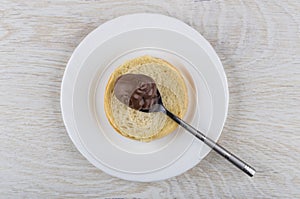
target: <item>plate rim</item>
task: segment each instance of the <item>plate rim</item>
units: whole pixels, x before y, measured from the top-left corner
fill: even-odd
[[[205,42],[208,49],[203,48],[212,61],[215,66],[216,64],[221,66],[221,69],[216,67],[219,74],[219,76],[222,80],[224,88],[225,93],[227,94],[225,97],[225,106],[226,106],[225,110],[224,121],[222,125],[222,129],[226,120],[228,111],[229,95],[227,80],[224,68],[219,58],[214,50],[207,40],[199,33],[194,29],[183,22],[177,19],[163,15],[158,14],[142,13],[138,13],[136,14],[124,15],[111,20],[106,22],[99,26],[85,37],[76,48],[72,54],[67,64],[63,77],[61,87],[61,97],[60,95],[62,115],[63,119],[67,132],[73,143],[83,156],[87,158],[95,166],[95,162],[86,157],[82,152],[83,148],[79,146],[76,140],[70,133],[70,129],[71,127],[67,124],[66,119],[66,112],[65,114],[66,109],[64,106],[63,98],[66,96],[66,91],[64,92],[66,85],[70,82],[67,82],[68,79],[66,74],[70,71],[70,63],[75,60],[79,50],[84,44],[88,37],[95,33],[97,29],[117,20],[134,17],[139,17],[143,16],[152,17],[154,16],[159,18],[161,17],[170,20],[175,21],[181,25],[183,25],[190,31],[194,31],[198,36],[202,37],[203,42]],[[132,175],[128,176],[125,175],[121,176],[115,175],[110,172],[106,170],[100,169],[103,171],[112,175],[126,180],[141,181],[153,181],[166,179],[167,178],[155,179],[147,178],[149,179],[140,180],[135,177],[132,178]],[[74,68],[78,72],[81,67]],[[198,162],[200,162],[202,158],[208,154],[204,154]],[[221,131],[218,136],[216,140],[220,137],[222,131]],[[191,40],[196,41],[188,36]],[[192,164],[191,168],[196,165]],[[212,51],[213,52],[207,52],[207,50]],[[214,59],[210,57],[214,55]],[[180,32],[181,35],[185,33]],[[106,41],[103,39],[102,43]],[[111,38],[115,36],[115,33]],[[110,39],[109,37],[105,40]],[[179,173],[178,175],[184,172]],[[224,79],[222,77],[223,75]]]

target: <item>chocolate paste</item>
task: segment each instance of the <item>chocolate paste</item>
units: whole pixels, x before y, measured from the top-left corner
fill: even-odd
[[[127,74],[120,76],[116,81],[114,87],[114,92],[117,99],[131,108],[138,110],[147,110],[151,109],[152,106],[158,102],[158,96],[156,84],[152,78],[148,76],[140,74]]]

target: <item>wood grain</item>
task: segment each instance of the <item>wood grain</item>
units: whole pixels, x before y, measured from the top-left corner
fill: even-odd
[[[182,1],[178,0],[162,1],[104,0],[78,1],[26,1],[2,0],[0,7],[0,137],[0,198],[160,198],[300,198],[300,133],[300,0],[275,1],[260,0],[252,1],[204,1],[198,0]],[[182,20],[196,29],[212,44],[223,62],[229,83],[230,101],[228,118],[221,138],[220,143],[256,167],[258,171],[254,178],[248,177],[212,152],[197,166],[184,174],[162,182],[146,183],[127,182],[110,176],[97,169],[81,156],[68,137],[62,121],[59,102],[61,81],[66,64],[74,49],[89,32],[106,21],[121,15],[138,12],[151,12],[165,14]]]

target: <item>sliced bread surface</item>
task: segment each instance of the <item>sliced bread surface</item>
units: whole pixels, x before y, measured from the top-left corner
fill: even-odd
[[[175,130],[178,125],[164,114],[162,113],[145,113],[130,108],[119,101],[114,94],[114,85],[118,77],[124,74],[130,73],[135,74],[143,74],[149,76],[154,79],[162,97],[162,101],[167,109],[176,115],[182,118],[186,112],[188,99],[186,86],[183,78],[178,70],[167,61],[149,56],[143,56],[128,61],[117,68],[111,75],[106,87],[104,99],[104,106],[106,115],[110,123],[117,132],[126,137],[136,140],[146,142],[163,137]]]

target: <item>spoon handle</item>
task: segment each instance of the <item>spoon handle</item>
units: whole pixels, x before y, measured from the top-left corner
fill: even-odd
[[[188,131],[211,148],[230,162],[251,177],[255,174],[255,169],[248,164],[243,161],[233,154],[223,147],[218,144],[208,137],[207,137],[202,133],[187,123],[176,116],[172,113],[167,110],[164,110],[165,114],[167,115],[177,123]]]

